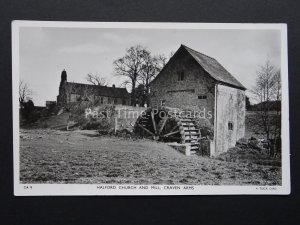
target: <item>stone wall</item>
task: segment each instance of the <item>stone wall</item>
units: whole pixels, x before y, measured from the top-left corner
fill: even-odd
[[[130,100],[128,99],[117,98],[104,96],[98,96],[95,98],[98,98],[99,103],[103,104],[107,104],[122,105],[130,105]],[[101,100],[102,97],[102,102]]]
[[[235,146],[237,140],[244,137],[245,131],[245,92],[246,91],[218,84],[216,92],[217,97],[216,100],[216,115],[217,113],[215,135],[216,139],[216,146],[215,150],[214,155],[217,155],[228,150],[228,148]],[[230,122],[232,125],[228,126]]]
[[[214,133],[214,137],[210,145],[210,151],[211,155],[217,155],[228,150],[228,148],[235,146],[237,140],[243,137],[245,133],[245,91],[216,83],[216,81],[187,53],[182,51],[176,53],[157,77],[151,84],[150,103],[151,107],[160,106],[162,102],[166,106],[174,108],[178,108],[183,110],[187,109],[202,112],[205,108],[205,115],[206,119],[210,124]],[[181,72],[184,74],[183,80],[178,79]],[[205,99],[200,97],[205,95]],[[217,96],[215,103],[215,95]],[[211,116],[208,115],[210,111]]]

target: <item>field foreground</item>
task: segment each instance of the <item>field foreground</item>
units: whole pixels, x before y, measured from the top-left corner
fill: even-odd
[[[227,162],[209,158],[205,158],[198,156],[185,156],[165,144],[147,140],[135,140],[104,136],[100,136],[94,131],[62,131],[46,129],[20,130],[20,179],[21,183],[66,183],[121,184],[179,184],[202,185],[281,185],[281,167],[258,165],[250,163]]]

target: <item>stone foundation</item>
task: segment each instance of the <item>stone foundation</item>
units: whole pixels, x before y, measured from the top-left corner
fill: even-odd
[[[191,148],[190,144],[180,144],[175,142],[173,143],[168,143],[169,146],[186,155],[186,156],[190,156],[191,154]]]

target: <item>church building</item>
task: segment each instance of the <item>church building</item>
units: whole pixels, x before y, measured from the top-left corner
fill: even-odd
[[[131,101],[130,100],[130,95],[126,88],[119,88],[114,85],[112,87],[96,85],[87,84],[70,82],[67,81],[67,73],[64,69],[61,74],[61,79],[59,87],[59,94],[57,97],[57,106],[64,107],[68,104],[75,104],[84,101],[90,101],[94,102],[98,104],[104,104],[125,105],[130,105]]]

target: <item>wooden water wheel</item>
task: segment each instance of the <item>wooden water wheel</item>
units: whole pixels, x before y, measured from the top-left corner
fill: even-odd
[[[134,132],[139,135],[143,137],[148,138],[159,141],[166,142],[175,142],[183,144],[186,143],[190,143],[192,151],[199,151],[199,141],[201,137],[200,130],[196,128],[195,121],[191,118],[189,118],[183,115],[180,115],[175,111],[169,108],[163,107],[159,108],[148,108],[137,120],[134,128]]]

